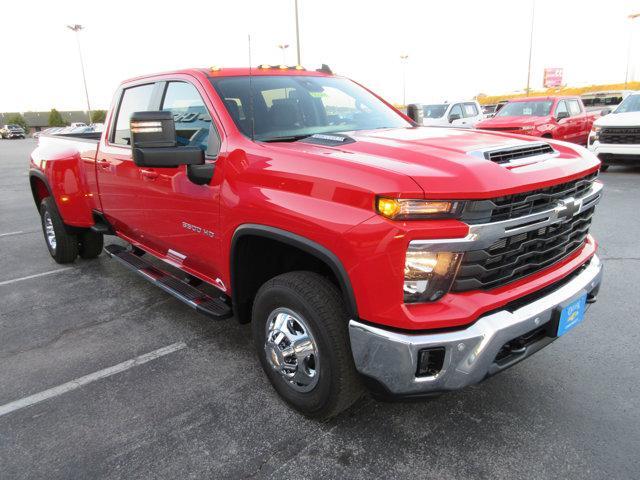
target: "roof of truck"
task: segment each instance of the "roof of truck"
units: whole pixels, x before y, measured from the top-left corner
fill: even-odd
[[[127,83],[148,78],[167,75],[188,74],[203,74],[212,77],[243,76],[253,75],[254,76],[269,76],[278,75],[289,76],[293,75],[302,76],[318,76],[329,77],[334,75],[325,71],[309,70],[292,66],[266,65],[261,65],[254,68],[242,67],[232,67],[228,68],[220,67],[198,68],[192,68],[172,71],[158,72],[127,79],[122,83]]]
[[[573,98],[574,99],[579,97],[575,96],[563,96],[559,95],[557,96],[553,95],[555,96],[550,96],[528,97],[523,97],[511,99],[510,98],[509,102],[513,102],[534,101],[540,101],[560,99],[569,99]]]

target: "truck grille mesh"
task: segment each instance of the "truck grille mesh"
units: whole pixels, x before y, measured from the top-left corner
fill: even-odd
[[[577,198],[585,194],[591,187],[597,176],[597,171],[587,176],[576,180],[553,186],[523,193],[505,196],[483,201],[469,202],[461,219],[466,223],[473,224],[503,221],[539,212],[553,208],[559,200],[571,197]]]
[[[634,127],[621,128],[615,127],[617,128],[603,128],[600,133],[599,140],[601,143],[608,144],[640,144],[640,128]]]
[[[452,288],[453,292],[462,292],[471,290],[495,288],[517,280],[548,267],[572,254],[584,245],[590,226],[594,208],[591,208],[566,221],[534,230],[529,232],[502,238],[486,249],[466,252]]]

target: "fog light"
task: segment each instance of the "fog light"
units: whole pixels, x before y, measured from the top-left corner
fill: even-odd
[[[444,347],[436,347],[434,348],[429,348],[420,350],[418,356],[418,364],[416,376],[435,376],[441,371],[443,367],[446,350]]]

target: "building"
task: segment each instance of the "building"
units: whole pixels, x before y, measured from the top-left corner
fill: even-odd
[[[12,112],[0,113],[0,125],[4,125],[8,123],[8,119],[18,113],[22,115],[29,127],[28,135],[45,129],[49,127],[48,123],[49,111],[44,112]],[[89,119],[88,112],[84,111],[59,111],[62,117],[68,124],[79,122],[89,123]]]

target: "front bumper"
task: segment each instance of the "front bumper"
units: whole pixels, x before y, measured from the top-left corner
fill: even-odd
[[[397,396],[416,396],[459,389],[478,382],[515,364],[556,339],[553,335],[547,335],[523,349],[507,361],[496,361],[496,357],[505,344],[555,321],[558,306],[586,294],[596,295],[602,278],[602,264],[595,254],[581,272],[559,288],[514,309],[507,308],[481,317],[472,325],[465,329],[441,333],[402,333],[388,330],[353,320],[349,324],[352,351],[357,370],[383,388],[384,392]],[[444,361],[440,372],[431,376],[417,376],[418,355],[421,349],[445,347]]]
[[[620,163],[631,162],[636,163],[640,161],[640,145],[636,144],[603,144],[597,141],[587,147],[588,149],[594,153],[600,160],[606,163]]]

